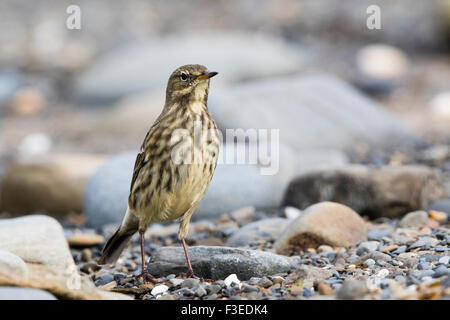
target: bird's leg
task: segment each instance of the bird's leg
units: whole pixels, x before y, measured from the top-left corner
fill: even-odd
[[[158,281],[157,279],[148,273],[146,264],[145,259],[144,240],[144,238],[145,230],[139,230],[140,239],[141,253],[142,264],[141,273],[137,278],[137,279],[142,277],[144,283],[151,282],[155,285]]]
[[[185,240],[184,238],[181,238],[182,243],[186,259],[188,267],[188,272],[186,276],[190,278],[199,278],[195,276],[187,250]]]

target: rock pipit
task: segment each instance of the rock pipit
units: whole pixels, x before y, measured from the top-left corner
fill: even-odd
[[[105,246],[99,264],[109,264],[115,262],[132,236],[138,231],[140,235],[142,266],[142,280],[155,282],[155,278],[147,272],[144,254],[144,234],[150,223],[167,221],[181,219],[178,236],[182,243],[187,261],[188,271],[187,276],[194,277],[184,238],[186,237],[191,216],[203,197],[212,178],[217,162],[220,144],[219,131],[207,107],[207,102],[209,87],[209,79],[217,74],[217,72],[209,72],[206,67],[199,65],[185,65],[175,70],[168,80],[165,105],[161,113],[146,135],[139,154],[136,159],[128,202],[128,208],[121,225]]]

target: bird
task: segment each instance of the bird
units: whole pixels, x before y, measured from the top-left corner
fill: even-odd
[[[183,247],[187,264],[187,277],[197,277],[194,273],[185,242],[191,217],[204,196],[210,183],[216,168],[221,141],[221,135],[207,105],[210,81],[219,72],[210,72],[205,66],[197,64],[189,64],[177,68],[170,76],[167,83],[165,104],[161,112],[147,133],[136,159],[132,177],[127,209],[121,224],[113,235],[106,243],[98,261],[100,265],[115,263],[133,235],[138,231],[140,239],[142,270],[138,278],[142,277],[143,281],[156,283],[158,280],[148,272],[145,260],[145,231],[151,223],[159,223],[179,219],[180,223],[178,235]]]

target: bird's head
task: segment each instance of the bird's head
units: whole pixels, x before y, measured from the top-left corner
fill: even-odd
[[[208,94],[209,82],[210,78],[218,74],[217,72],[211,72],[204,66],[196,64],[191,64],[189,65],[185,65],[178,68],[172,73],[168,81],[166,93],[166,101],[175,101],[181,99],[185,99],[206,100]]]

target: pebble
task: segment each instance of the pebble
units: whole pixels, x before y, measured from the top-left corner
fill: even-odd
[[[181,284],[186,280],[177,278],[172,278],[170,280],[169,278],[169,282],[175,287],[176,286],[182,285]]]
[[[439,263],[443,264],[447,264],[445,265],[449,264],[450,256],[444,256],[439,259]]]
[[[341,287],[338,291],[337,294],[337,298],[346,300],[351,299],[355,299],[363,297],[368,291],[368,289],[365,281],[354,280],[353,279],[344,281]]]
[[[369,268],[373,267],[375,264],[375,260],[368,258],[370,259],[368,259],[364,261],[364,265]]]
[[[438,267],[434,270],[433,278],[438,278],[446,275],[449,276],[450,276],[450,269],[443,265],[442,265]]]
[[[229,287],[234,283],[241,287],[241,283],[239,279],[238,279],[236,274],[230,274],[224,281],[225,285],[228,287]]]
[[[114,281],[114,276],[108,273],[102,276],[97,280],[95,282],[96,286],[99,286],[107,284],[113,281]]]
[[[422,270],[427,270],[431,269],[431,267],[429,263],[427,262],[421,262],[417,265],[417,269]]]
[[[165,285],[157,285],[152,289],[151,294],[154,296],[158,296],[156,295],[162,294],[168,291],[169,289],[169,287]]]
[[[202,287],[204,286],[199,286],[195,292],[195,295],[199,297],[203,297],[203,296],[207,295],[207,291]]]
[[[358,245],[357,251],[356,253],[360,256],[365,254],[369,252],[375,251],[378,247],[380,243],[381,242],[375,241],[365,241],[367,242],[363,242]]]
[[[421,280],[425,277],[431,277],[436,273],[432,270],[425,270],[424,272],[419,275],[418,279]]]
[[[246,285],[243,290],[243,291],[247,293],[250,292],[258,292],[259,290],[256,286],[248,285]]]
[[[273,285],[273,282],[271,280],[266,277],[263,278],[262,278],[258,281],[258,285],[262,287],[267,288]]]
[[[182,282],[181,286],[187,288],[195,288],[199,286],[200,282],[200,280],[195,278],[187,278]]]
[[[310,297],[314,296],[314,293],[311,289],[305,288],[303,290],[303,296],[306,297]]]
[[[384,278],[389,275],[389,270],[385,269],[382,269],[375,275],[380,278]]]
[[[103,236],[95,234],[86,234],[76,233],[69,237],[68,242],[70,246],[77,247],[88,247],[96,245],[101,244],[105,242],[105,238]]]

